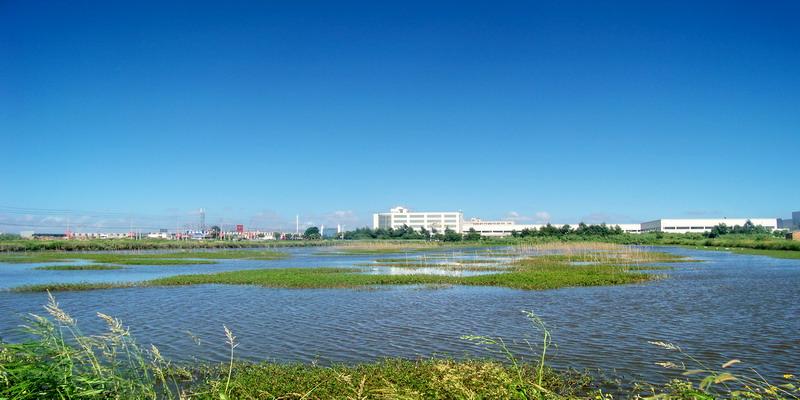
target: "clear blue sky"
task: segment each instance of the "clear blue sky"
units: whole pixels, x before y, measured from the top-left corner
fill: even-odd
[[[0,132],[3,165],[0,187],[0,223],[62,219],[66,209],[105,218],[134,214],[191,218],[204,206],[208,221],[292,228],[298,213],[303,224],[371,225],[371,215],[401,204],[417,211],[464,210],[465,216],[533,222],[639,222],[661,218],[710,217],[785,217],[800,208],[800,3],[793,1],[686,1],[358,2],[56,1],[0,0]],[[0,230],[15,231],[19,225],[4,225]]]

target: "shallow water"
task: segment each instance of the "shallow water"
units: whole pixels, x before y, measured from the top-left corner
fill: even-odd
[[[653,271],[668,278],[642,284],[607,287],[582,287],[543,291],[530,291],[489,287],[397,287],[352,290],[334,289],[275,289],[252,286],[203,285],[182,287],[138,288],[54,293],[62,308],[76,317],[86,334],[103,328],[96,311],[122,319],[140,344],[153,343],[172,358],[223,361],[229,356],[222,324],[233,330],[239,344],[236,357],[250,361],[349,362],[372,361],[382,357],[416,358],[437,355],[490,355],[479,347],[458,337],[467,334],[501,336],[509,341],[529,339],[536,344],[540,337],[520,311],[532,310],[550,326],[556,347],[548,349],[555,367],[596,368],[658,382],[675,375],[654,362],[689,360],[674,358],[675,353],[649,344],[648,340],[674,343],[693,356],[715,367],[735,357],[743,361],[737,368],[753,367],[769,378],[798,372],[800,313],[800,261],[672,248],[657,249],[690,256],[707,262],[670,264],[675,270]],[[318,249],[289,249],[295,256],[286,260],[266,261],[221,260],[219,265],[133,267],[129,270],[99,271],[31,271],[32,264],[0,264],[0,287],[57,281],[113,281],[149,279],[179,273],[194,273],[249,268],[265,268],[350,266],[379,258],[414,257],[419,255],[343,256],[310,255]],[[13,329],[22,322],[14,313],[42,313],[47,294],[0,292],[0,339],[15,341],[22,337]],[[534,356],[525,345],[512,346],[522,357]],[[188,330],[200,339],[200,346],[191,340]]]

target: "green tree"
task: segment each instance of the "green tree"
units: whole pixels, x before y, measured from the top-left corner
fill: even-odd
[[[421,226],[419,233],[424,239],[429,240],[431,237],[431,233],[423,226],[422,228]]]
[[[445,228],[444,241],[449,242],[453,242],[460,241],[463,239],[461,234],[458,233],[448,227],[449,228]]]
[[[303,239],[309,240],[320,239],[321,235],[318,227],[314,226],[313,226],[306,229],[303,235]]]
[[[465,242],[466,241],[478,241],[482,238],[481,234],[476,231],[472,226],[464,237]]]
[[[213,239],[216,239],[220,237],[221,229],[219,226],[212,226],[206,235],[206,237]]]

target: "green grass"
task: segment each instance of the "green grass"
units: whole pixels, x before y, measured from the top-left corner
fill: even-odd
[[[681,246],[679,247],[690,249],[712,251],[727,251],[735,254],[767,256],[776,258],[791,259],[800,259],[800,251],[788,250],[766,250],[747,248],[716,247],[700,246]]]
[[[583,253],[560,254],[550,254],[530,256],[511,261],[511,265],[525,267],[530,267],[554,264],[565,264],[580,263],[603,264],[626,265],[636,264],[698,262],[702,260],[693,260],[686,256],[677,255],[664,252],[641,252],[623,253],[607,252],[603,253],[597,252],[581,252]]]
[[[382,262],[376,262],[374,263],[367,263],[355,264],[356,266],[365,267],[387,267],[410,268],[424,268],[428,267],[437,268],[442,268],[450,266],[446,264],[433,263],[413,262],[394,262],[390,263]]]
[[[112,265],[96,264],[90,264],[86,265],[58,265],[46,266],[31,268],[34,270],[114,270],[123,269],[126,267]]]
[[[219,400],[223,394],[232,399],[252,399],[256,398],[275,399],[511,399],[521,399],[518,386],[517,371],[513,366],[495,360],[483,359],[463,359],[434,358],[414,360],[385,359],[372,363],[350,364],[337,364],[329,366],[271,363],[235,363],[234,368],[235,372],[226,391],[225,364],[216,368],[216,379],[211,379],[195,389],[200,393],[198,399]],[[589,375],[567,372],[561,373],[545,368],[542,372],[542,386],[563,398],[578,398],[590,391],[593,380]],[[538,381],[538,371],[534,364],[524,363],[518,367],[525,381]]]
[[[636,283],[656,279],[657,275],[629,272],[628,267],[615,265],[575,265],[555,264],[553,265],[511,269],[506,273],[460,277],[418,274],[400,275],[376,275],[360,274],[360,268],[295,268],[230,271],[211,274],[180,275],[134,283],[101,283],[51,284],[29,285],[12,288],[11,291],[20,292],[71,290],[85,290],[135,286],[141,287],[207,284],[258,285],[268,287],[293,288],[352,288],[387,285],[407,285],[434,284],[480,286],[498,286],[519,289],[534,290],[551,289],[572,286],[589,286],[612,285]]]

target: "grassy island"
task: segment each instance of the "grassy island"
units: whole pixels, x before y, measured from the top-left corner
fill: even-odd
[[[444,285],[495,286],[529,290],[539,290],[575,286],[596,286],[630,284],[656,279],[658,275],[633,271],[661,269],[665,267],[648,265],[654,263],[686,262],[686,258],[661,252],[648,252],[617,245],[590,243],[517,248],[516,257],[488,265],[469,263],[431,264],[449,271],[483,271],[487,274],[466,276],[450,276],[427,274],[364,274],[363,268],[277,268],[230,271],[206,274],[179,275],[152,280],[132,283],[59,283],[21,286],[11,289],[17,292],[106,289],[111,288],[169,286],[207,284],[252,285],[286,288],[353,288],[388,285]],[[407,268],[425,267],[420,258],[411,258],[407,260],[393,260],[383,259],[376,263],[367,265]],[[250,251],[236,252],[207,253],[209,258],[222,257],[255,257],[259,259],[271,259],[272,255],[255,255]],[[564,254],[550,254],[557,250]]]

